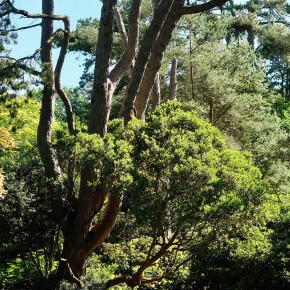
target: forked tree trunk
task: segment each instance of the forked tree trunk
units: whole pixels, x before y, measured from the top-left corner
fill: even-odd
[[[121,199],[112,196],[103,188],[94,185],[94,178],[93,169],[84,164],[81,174],[81,181],[77,203],[73,205],[62,227],[64,238],[64,242],[62,256],[58,273],[60,277],[64,276],[69,280],[76,283],[81,286],[80,278],[84,271],[87,259],[94,249],[98,245],[107,237],[115,222],[119,212],[121,203]],[[88,126],[89,133],[94,134],[98,134],[103,137],[106,133],[106,128],[109,116],[111,105],[111,99],[113,91],[112,85],[108,77],[111,52],[113,37],[113,13],[117,0],[105,0],[103,3],[96,54],[93,91],[91,102],[91,111]],[[110,213],[110,218],[105,214],[107,224],[101,229],[99,223],[93,224],[92,219],[102,208],[106,199],[108,200],[105,213]],[[99,228],[98,236],[92,234]]]
[[[71,222],[71,216],[68,216],[68,220],[63,229],[64,239],[63,250],[58,272],[58,280],[65,278],[69,281],[76,284],[81,288],[82,286],[81,277],[85,271],[87,260],[94,250],[103,243],[110,233],[114,226],[120,211],[122,201],[122,197],[120,197],[107,193],[107,205],[97,223],[93,223],[90,218],[84,223],[79,223],[73,214]]]
[[[145,70],[148,65],[148,59],[152,57],[152,49],[155,43],[155,40],[160,36],[161,30],[164,25],[164,21],[169,18],[167,17],[175,1],[173,0],[169,0],[167,1],[161,1],[159,5],[156,9],[152,20],[149,27],[146,32],[141,42],[138,54],[136,60],[134,69],[132,73],[131,77],[123,103],[121,111],[119,116],[123,117],[126,123],[136,116],[136,110],[134,106],[135,99],[138,92],[140,88],[141,82],[143,78]],[[154,72],[151,73],[154,74],[152,83],[148,91],[147,97],[148,97],[153,85],[154,80],[158,69]],[[158,61],[158,59],[155,60]]]
[[[93,169],[85,163],[81,173],[81,179],[78,198],[70,199],[68,193],[64,204],[63,199],[65,187],[61,177],[62,173],[51,140],[52,125],[54,113],[55,90],[57,89],[66,106],[66,98],[61,87],[60,75],[65,53],[60,58],[54,75],[52,60],[52,50],[53,20],[62,20],[67,26],[67,34],[69,30],[69,25],[64,17],[56,16],[52,17],[54,0],[42,0],[42,15],[31,15],[23,10],[12,9],[13,12],[32,18],[42,18],[41,53],[43,89],[43,95],[37,139],[40,155],[44,165],[47,177],[50,181],[50,187],[55,218],[63,234],[64,242],[56,281],[65,278],[82,288],[81,278],[89,255],[106,239],[113,228],[119,213],[122,202],[122,196],[113,195],[104,188],[94,185]],[[138,19],[140,10],[141,0],[133,0],[129,20],[130,29],[128,35],[127,49],[115,68],[109,73],[113,36],[113,20],[117,0],[103,0],[96,54],[93,89],[90,115],[88,123],[88,133],[105,136],[111,107],[111,101],[115,86],[131,64],[136,52],[138,37]],[[197,5],[193,7],[182,7],[184,0],[160,0],[152,21],[142,41],[123,105],[121,115],[127,123],[135,114],[134,103],[136,98],[147,104],[149,96],[165,50],[177,22],[183,14],[196,13],[207,10],[226,1],[227,0],[213,0],[208,3]],[[68,103],[66,107],[70,124],[70,132],[74,131],[71,109]],[[66,52],[68,33],[64,38],[62,51]],[[100,212],[98,220],[93,223],[93,217]],[[140,280],[140,274],[135,280]]]
[[[80,277],[84,272],[88,258],[96,248],[103,243],[110,233],[114,226],[120,210],[122,202],[122,196],[113,195],[104,188],[94,185],[94,178],[93,169],[84,164],[81,174],[81,180],[78,201],[72,207],[62,227],[64,237],[64,241],[62,257],[58,273],[59,277],[66,277],[66,279],[77,284],[81,287]],[[116,0],[108,0],[103,2],[97,47],[91,110],[88,128],[89,133],[94,134],[98,134],[103,137],[106,133],[111,104],[112,95],[115,87],[121,77],[129,67],[134,57],[137,45],[138,35],[138,21],[140,10],[141,0],[133,0],[132,7],[129,17],[130,30],[128,34],[127,43],[127,47],[123,56],[109,75],[110,56],[112,47],[113,25],[114,12],[116,15]],[[103,212],[95,223],[92,221],[94,216],[101,211]]]

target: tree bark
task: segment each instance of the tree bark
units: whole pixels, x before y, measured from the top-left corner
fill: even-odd
[[[91,100],[91,110],[89,120],[88,129],[89,133],[96,133],[103,137],[105,135],[110,112],[112,92],[112,84],[108,78],[110,61],[113,39],[113,19],[114,17],[113,12],[115,8],[117,0],[104,0],[103,3],[100,22],[99,33],[96,54],[93,89]]]
[[[140,84],[143,77],[146,66],[154,45],[157,38],[160,34],[161,29],[168,14],[175,0],[169,0],[167,1],[162,1],[156,9],[152,20],[149,27],[146,32],[141,42],[139,50],[131,77],[123,103],[121,111],[119,115],[125,119],[125,123],[131,120],[136,114],[134,104],[135,98],[139,90]],[[149,91],[151,91],[152,85]]]
[[[152,91],[152,107],[154,108],[160,105],[161,101],[161,97],[160,84],[160,76],[158,72],[157,74],[154,83]]]
[[[142,0],[133,0],[132,6],[130,12],[128,20],[129,27],[127,43],[125,51],[121,58],[116,65],[112,70],[109,76],[110,81],[114,84],[114,88],[116,87],[124,73],[128,70],[132,63],[136,55],[138,45],[139,29],[139,20],[141,4]],[[119,30],[122,35],[125,33],[120,30],[123,29],[121,24]],[[120,18],[118,22],[121,22]],[[120,15],[117,16],[120,17]]]
[[[64,34],[61,48],[55,70],[55,84],[56,90],[58,94],[62,101],[65,108],[68,126],[69,131],[71,134],[75,131],[75,127],[72,107],[69,99],[62,87],[61,80],[61,73],[68,47],[69,43],[70,27],[70,21],[69,17],[64,17],[63,20],[64,24],[64,28],[63,33]]]
[[[128,44],[128,39],[127,34],[123,20],[119,10],[118,7],[114,7],[113,14],[114,12],[114,17],[116,21],[121,38],[121,41],[124,48],[126,48]]]
[[[171,8],[166,18],[162,27],[159,35],[155,42],[143,76],[140,86],[139,90],[134,101],[134,105],[137,112],[136,113],[137,116],[141,116],[145,114],[146,108],[150,94],[150,92],[153,86],[156,75],[160,68],[164,53],[171,37],[174,29],[177,23],[181,16],[176,12],[183,1],[179,1],[177,0]],[[136,104],[138,104],[138,110],[136,105]]]
[[[42,19],[41,45],[41,49],[40,53],[42,69],[41,77],[43,81],[43,93],[39,124],[37,134],[37,142],[40,155],[45,168],[46,175],[50,180],[50,188],[52,195],[52,203],[55,217],[58,223],[61,223],[63,219],[63,203],[54,183],[55,182],[59,183],[61,172],[56,155],[51,143],[52,125],[54,116],[55,100],[55,95],[54,74],[52,60],[52,46],[50,39],[53,33],[53,19]],[[54,0],[42,0],[42,12],[46,15],[53,15],[54,7]]]
[[[176,100],[177,96],[176,97],[177,83],[176,73],[177,69],[177,62],[176,58],[173,58],[171,64],[170,80],[169,89],[169,94],[168,99],[171,100]]]

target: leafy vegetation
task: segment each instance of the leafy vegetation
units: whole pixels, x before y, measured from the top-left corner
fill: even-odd
[[[5,46],[18,38],[10,21],[11,13],[24,14],[13,6],[13,0],[0,2],[0,30],[0,154],[0,288],[4,290],[23,289],[158,289],[162,290],[193,289],[289,289],[290,201],[289,137],[290,132],[289,79],[289,8],[286,1],[245,1],[240,3],[212,0],[214,10],[205,9],[202,13],[191,12],[203,2],[179,1],[162,1],[122,1],[116,6],[113,0],[102,1],[106,12],[98,19],[81,19],[68,40],[69,26],[56,33],[46,30],[56,18],[50,10],[53,0],[44,1],[42,25],[42,49],[32,57],[14,61]],[[53,45],[64,51],[82,53],[86,58],[79,88],[63,89],[59,81],[61,70],[61,54],[57,67],[53,68],[50,54]],[[28,87],[27,74],[33,75],[42,88]],[[31,67],[32,60],[41,61],[41,66]],[[172,87],[178,100],[172,101]],[[33,18],[37,17],[29,13],[23,16]],[[172,58],[178,63],[174,70]],[[135,99],[130,104],[130,93]],[[63,17],[64,26],[69,20]],[[60,98],[55,101],[55,91]]]

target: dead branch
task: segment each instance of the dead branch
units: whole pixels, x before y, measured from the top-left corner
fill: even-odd
[[[33,28],[39,26],[41,26],[41,23],[39,23],[37,24],[31,25],[18,28],[11,29],[7,30],[0,30],[0,34],[3,35],[10,32],[14,32],[27,29]]]

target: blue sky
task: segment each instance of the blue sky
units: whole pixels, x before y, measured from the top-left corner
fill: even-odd
[[[99,0],[55,0],[55,14],[60,15],[68,15],[71,19],[71,30],[74,30],[78,19],[90,17],[99,18],[102,4]],[[19,31],[18,36],[17,45],[11,46],[12,52],[12,56],[16,58],[24,57],[33,54],[40,45],[40,28],[36,27],[28,30]],[[82,67],[80,67],[82,63],[82,58],[79,54],[73,53],[69,53],[66,58],[65,64],[63,68],[62,77],[62,82],[64,86],[73,87],[78,85],[79,79],[82,72]],[[15,7],[26,10],[32,13],[41,13],[41,0],[15,0]],[[13,15],[12,20],[13,24],[17,27],[27,26],[27,25],[39,23],[41,20],[29,19],[24,19],[18,15]],[[55,27],[58,28],[62,23],[55,22]],[[54,53],[54,58],[58,55],[56,50]]]

